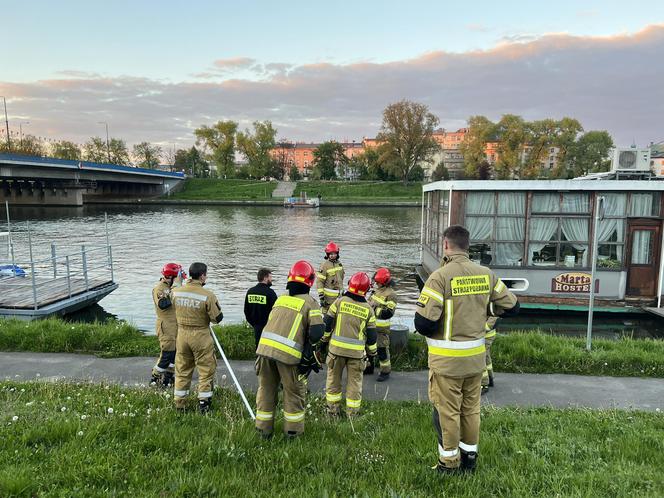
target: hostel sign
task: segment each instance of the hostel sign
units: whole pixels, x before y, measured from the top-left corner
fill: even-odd
[[[551,291],[555,293],[590,293],[591,277],[590,273],[577,272],[561,273],[553,278],[552,279]],[[596,279],[595,286],[595,292],[599,292],[599,279]]]

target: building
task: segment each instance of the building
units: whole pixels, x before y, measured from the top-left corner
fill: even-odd
[[[306,177],[310,174],[314,164],[314,152],[322,143],[316,143],[292,142],[284,141],[278,143],[271,153],[272,158],[278,161],[283,161],[286,165],[288,170],[292,165],[296,166],[301,174]],[[349,159],[363,153],[364,151],[364,143],[352,141],[350,142],[340,142],[344,149],[344,153]],[[345,171],[336,171],[341,178],[350,178],[353,173]]]

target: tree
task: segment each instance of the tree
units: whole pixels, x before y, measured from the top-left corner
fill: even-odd
[[[495,132],[499,140],[499,144],[497,150],[498,157],[495,164],[494,169],[497,179],[503,179],[520,178],[524,161],[525,148],[527,144],[528,135],[526,129],[526,124],[522,117],[511,114],[505,114],[496,125]]]
[[[185,150],[181,149],[175,152],[175,161],[174,165],[176,169],[184,171],[188,176],[197,177],[204,177],[209,176],[209,166],[198,149],[193,145],[190,150]]]
[[[491,166],[490,164],[486,159],[479,164],[477,171],[477,178],[481,180],[489,180],[491,177]]]
[[[70,160],[81,160],[82,154],[80,147],[76,144],[70,141],[64,141],[53,142],[51,145],[51,156],[55,158]]]
[[[297,181],[301,180],[302,176],[299,170],[296,165],[294,165],[294,164],[290,166],[289,173],[289,180],[292,181]]]
[[[271,169],[273,160],[271,154],[271,150],[274,149],[276,143],[275,139],[277,132],[270,121],[257,121],[253,123],[254,133],[247,129],[243,132],[238,132],[236,137],[238,150],[247,158],[252,176],[256,178],[262,178],[266,176]]]
[[[120,165],[124,165],[126,166],[130,165],[130,160],[129,151],[126,144],[124,140],[120,139],[112,138],[110,141],[109,145],[111,161],[112,164]]]
[[[12,153],[30,156],[45,156],[45,148],[41,139],[33,135],[23,135],[22,140],[14,140],[12,143]]]
[[[548,156],[550,147],[555,146],[556,132],[558,126],[558,122],[552,119],[538,120],[540,121],[526,122],[526,127],[528,146],[522,169],[521,178],[537,178],[543,176],[542,164]]]
[[[313,152],[314,160],[313,159],[314,171],[313,176],[325,180],[337,179],[337,167],[341,165],[346,165],[349,161],[345,153],[344,147],[339,143],[335,141],[328,141],[319,145]]]
[[[567,161],[567,153],[573,146],[576,141],[579,134],[583,132],[583,128],[579,121],[573,118],[563,117],[557,124],[554,142],[555,146],[559,149],[557,156],[557,166],[551,174],[556,177],[564,177],[569,169],[569,165]]]
[[[159,165],[162,152],[162,148],[157,145],[153,145],[148,142],[142,142],[133,146],[133,155],[138,167],[150,169],[156,169]]]
[[[196,142],[197,146],[203,144],[208,160],[215,165],[219,173],[224,176],[234,176],[235,172],[235,160],[236,138],[238,123],[231,120],[219,121],[215,124],[209,127],[205,125],[195,130]]]
[[[431,179],[432,181],[449,180],[450,178],[449,172],[445,165],[443,161],[440,161],[435,170],[433,171]]]
[[[128,150],[125,142],[121,139],[112,138],[107,146],[106,142],[99,137],[92,137],[83,147],[83,153],[84,157],[87,161],[103,163],[108,163],[120,165],[129,165],[130,163]]]
[[[565,178],[573,178],[585,175],[592,172],[608,171],[610,165],[609,152],[614,145],[611,137],[607,131],[589,131],[579,137],[577,141],[571,145],[567,153],[566,168]]]
[[[423,162],[429,162],[440,147],[433,137],[433,133],[439,122],[438,118],[430,112],[426,105],[405,100],[390,105],[384,110],[381,130],[376,139],[385,145],[381,161],[396,175],[400,177],[404,184],[408,183],[409,175],[415,166]]]
[[[477,116],[471,116],[468,120],[468,131],[465,135],[464,140],[461,144],[459,150],[463,154],[465,174],[467,178],[478,178],[478,169],[480,164],[486,160],[486,146],[488,141],[494,139],[495,129],[495,124],[484,116],[479,115]]]

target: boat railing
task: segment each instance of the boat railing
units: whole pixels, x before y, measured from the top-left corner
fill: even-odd
[[[0,289],[4,293],[18,292],[23,293],[31,292],[32,304],[36,310],[50,296],[70,297],[95,287],[114,281],[114,273],[112,251],[111,245],[101,246],[91,246],[82,245],[75,251],[67,251],[63,254],[58,254],[55,244],[51,244],[51,256],[35,259],[18,260],[14,258],[3,266],[4,270],[0,278]]]

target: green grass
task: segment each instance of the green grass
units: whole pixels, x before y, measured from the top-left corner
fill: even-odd
[[[190,200],[271,200],[272,192],[275,188],[278,182],[270,182],[254,180],[239,180],[233,179],[229,180],[211,179],[191,178],[186,180],[182,190],[168,197],[169,199]]]
[[[532,331],[528,332],[515,332],[499,335],[492,347],[492,358],[496,371],[523,373],[555,373],[664,378],[664,341],[626,338],[618,340],[594,340],[592,353],[585,352],[585,339],[549,335]],[[0,351],[16,351],[89,353],[104,357],[157,356],[159,352],[158,340],[153,336],[146,336],[134,327],[123,322],[111,322],[103,324],[66,323],[58,318],[40,321],[26,322],[15,320],[0,320]],[[237,360],[248,360],[255,358],[255,346],[253,332],[246,324],[231,324],[216,327],[218,337],[228,357]],[[422,336],[414,334],[410,338],[407,348],[399,354],[393,355],[392,362],[395,370],[418,370],[427,368],[426,344]]]
[[[294,195],[299,195],[301,191],[306,191],[310,197],[316,197],[320,192],[323,201],[363,201],[367,202],[376,201],[420,201],[422,193],[422,183],[416,182],[405,186],[400,182],[386,182],[374,181],[352,182],[330,181],[304,181],[298,182]]]
[[[195,413],[175,414],[169,394],[155,390],[105,386],[0,382],[0,496],[130,496],[153,497],[243,496],[395,496],[422,497],[439,496],[484,497],[502,496],[529,497],[661,496],[664,480],[661,466],[664,449],[664,417],[656,413],[607,410],[483,408],[479,465],[475,475],[441,476],[429,468],[438,458],[429,404],[412,402],[375,402],[363,404],[362,415],[351,424],[348,420],[332,421],[325,416],[322,398],[309,399],[305,436],[295,441],[287,441],[278,433],[270,442],[259,439],[236,394],[218,388],[213,399],[215,411],[206,418]]]

